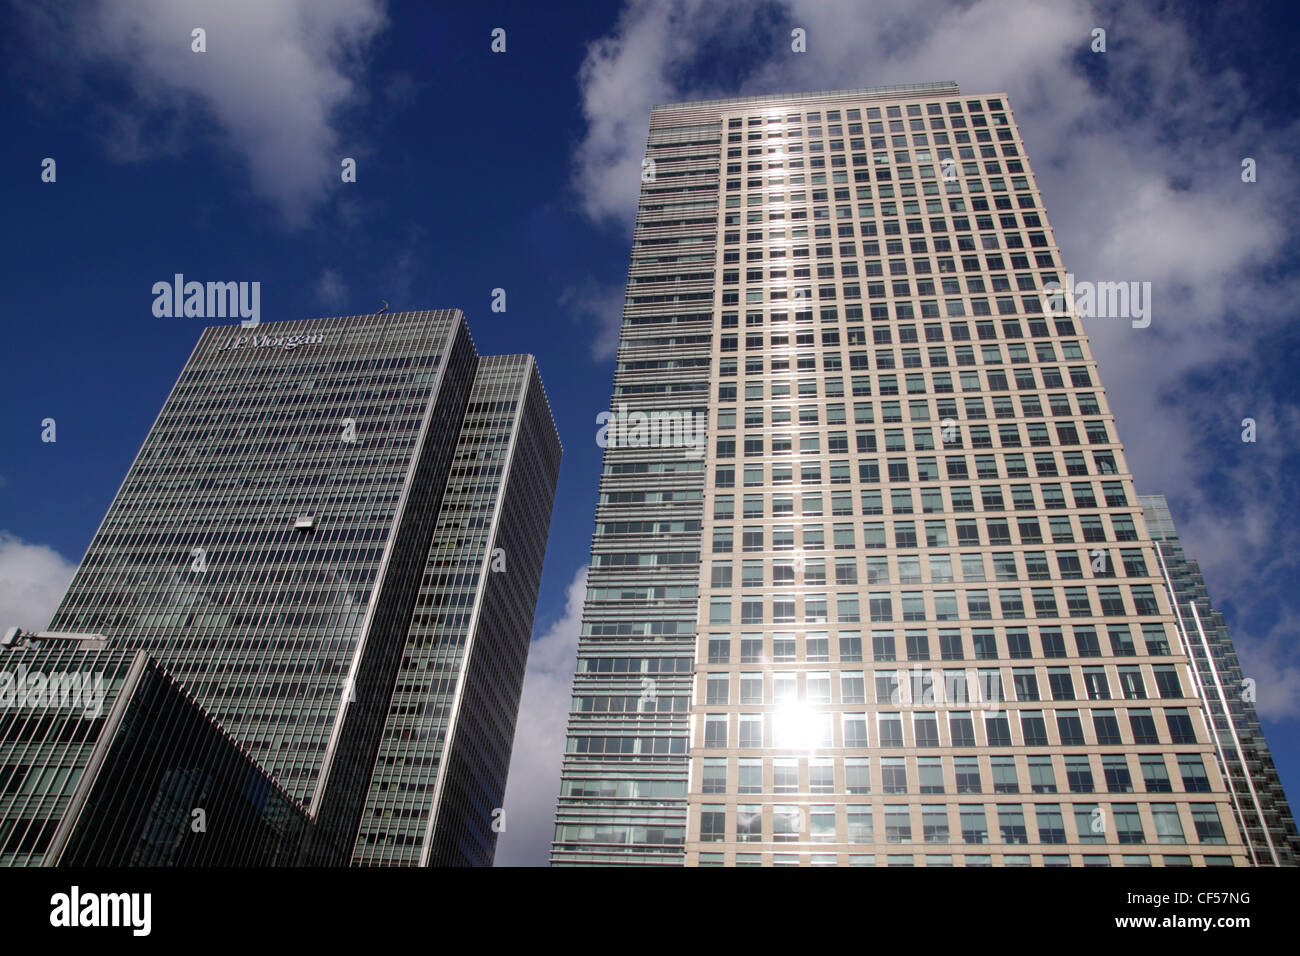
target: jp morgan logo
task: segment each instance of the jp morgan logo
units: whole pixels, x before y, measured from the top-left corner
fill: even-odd
[[[302,345],[311,345],[318,344],[323,341],[323,334],[319,333],[312,335],[296,335],[275,337],[268,335],[261,335],[227,337],[224,343],[214,351],[238,350],[246,348],[279,348],[287,351],[291,351]]]
[[[256,327],[260,321],[260,281],[207,282],[185,281],[183,274],[177,273],[171,283],[160,281],[153,284],[151,292],[154,296],[153,313],[155,317],[240,318],[243,327]]]

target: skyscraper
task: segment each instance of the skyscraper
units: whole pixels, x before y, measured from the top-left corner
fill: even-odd
[[[41,704],[0,710],[0,864],[60,863],[67,833],[103,826],[86,807],[110,806],[139,825],[140,838],[174,847],[148,857],[156,862],[220,862],[215,844],[252,839],[229,825],[187,856],[175,826],[181,780],[223,781],[239,772],[259,781],[255,806],[264,807],[263,791],[284,804],[261,862],[357,863],[486,863],[495,849],[494,809],[501,803],[560,457],[559,441],[532,357],[479,358],[459,310],[439,310],[205,329],[128,473],[46,634],[17,641],[0,654],[6,673],[108,675],[99,715],[71,714]],[[169,773],[126,803],[92,799],[109,781],[101,766],[129,747],[144,747]],[[181,742],[131,718],[130,708],[160,695],[173,715],[199,714],[238,751],[216,757],[199,730]],[[84,862],[132,862],[140,846],[119,841],[113,852]],[[144,743],[117,734],[123,722],[147,732]]]
[[[1082,322],[1047,299],[1066,271],[1006,95],[963,96],[954,83],[674,103],[652,110],[611,409],[604,462],[552,854],[552,864],[1104,866],[1248,865],[1248,854]],[[646,423],[706,419],[707,443],[684,431]]]

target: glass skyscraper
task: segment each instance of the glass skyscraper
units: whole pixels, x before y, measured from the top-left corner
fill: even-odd
[[[552,855],[553,865],[1232,866],[1253,863],[1177,621],[1082,322],[1047,299],[1067,273],[1006,95],[964,95],[950,82],[672,104],[652,110],[610,416],[630,427],[608,429]],[[660,423],[706,420],[707,443]]]
[[[154,843],[189,840],[190,812],[177,816],[183,779],[226,780],[237,755],[260,809],[271,794],[281,804],[259,857],[153,853],[156,862],[218,862],[233,858],[325,864],[491,863],[510,750],[560,458],[558,437],[532,356],[478,357],[460,311],[436,310],[205,329],[75,574],[47,633],[10,639],[0,652],[5,674],[101,675],[104,694],[99,714],[30,704],[0,709],[0,865],[65,862],[66,847],[93,845],[78,833],[104,827],[93,808],[113,806],[111,820],[134,819]],[[198,712],[235,751],[218,754],[197,732],[169,737],[164,726],[134,722],[130,710],[151,697],[140,682],[164,684],[171,713]],[[169,771],[126,803],[110,800],[112,762],[128,747],[141,748]],[[113,850],[76,857],[84,862],[131,862],[150,852],[118,841]],[[209,844],[252,840],[227,819],[209,826]],[[142,728],[144,742],[119,732],[122,725]]]

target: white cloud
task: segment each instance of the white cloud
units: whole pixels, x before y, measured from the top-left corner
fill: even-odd
[[[189,133],[211,126],[246,163],[253,190],[276,204],[290,223],[302,224],[338,176],[342,155],[337,124],[339,110],[359,100],[358,78],[366,45],[387,25],[382,0],[146,0],[123,3],[99,1],[72,6],[36,5],[27,14],[32,31],[41,33],[46,56],[57,57],[59,72],[85,70],[84,91],[104,66],[121,72],[135,97],[131,104],[98,103],[112,127],[108,146],[122,158],[146,158],[163,151],[199,148]],[[206,30],[206,53],[191,51],[191,31],[198,26]],[[47,34],[55,30],[72,42],[55,44]]]
[[[590,283],[568,289],[560,296],[559,306],[570,311],[573,318],[584,321],[593,327],[594,335],[590,347],[591,357],[598,361],[610,359],[617,354],[622,320],[625,294],[622,285],[601,285]]]
[[[501,866],[547,866],[554,825],[554,815],[560,779],[583,604],[585,598],[587,567],[580,568],[567,589],[564,613],[531,645],[504,803],[506,830],[499,837],[494,863]]]
[[[29,630],[42,630],[47,627],[76,570],[76,564],[65,560],[51,547],[26,542],[4,531],[0,531],[0,631],[16,626]]]
[[[347,287],[338,273],[332,269],[325,269],[318,278],[315,289],[318,298],[324,305],[334,307],[340,306],[346,300],[348,291]]]
[[[1242,665],[1244,677],[1256,680],[1256,710],[1261,718],[1275,721],[1300,719],[1300,665],[1294,658],[1294,647],[1296,636],[1300,631],[1300,614],[1287,611],[1262,638],[1255,638],[1239,629],[1233,636],[1233,642]]]
[[[671,25],[672,13],[668,4],[635,2],[626,6],[614,35],[596,40],[589,48],[580,71],[584,115],[589,128],[575,155],[575,178],[585,213],[595,221],[617,219],[628,225],[634,220],[650,106],[672,96],[673,89],[664,72],[675,56]],[[699,2],[686,3],[688,22],[698,14]]]

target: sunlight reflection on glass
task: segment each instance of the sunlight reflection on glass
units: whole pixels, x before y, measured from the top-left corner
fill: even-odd
[[[790,702],[778,708],[773,715],[773,733],[775,746],[784,748],[800,750],[812,750],[817,746],[820,734],[820,730],[818,716],[808,704],[799,702]]]

